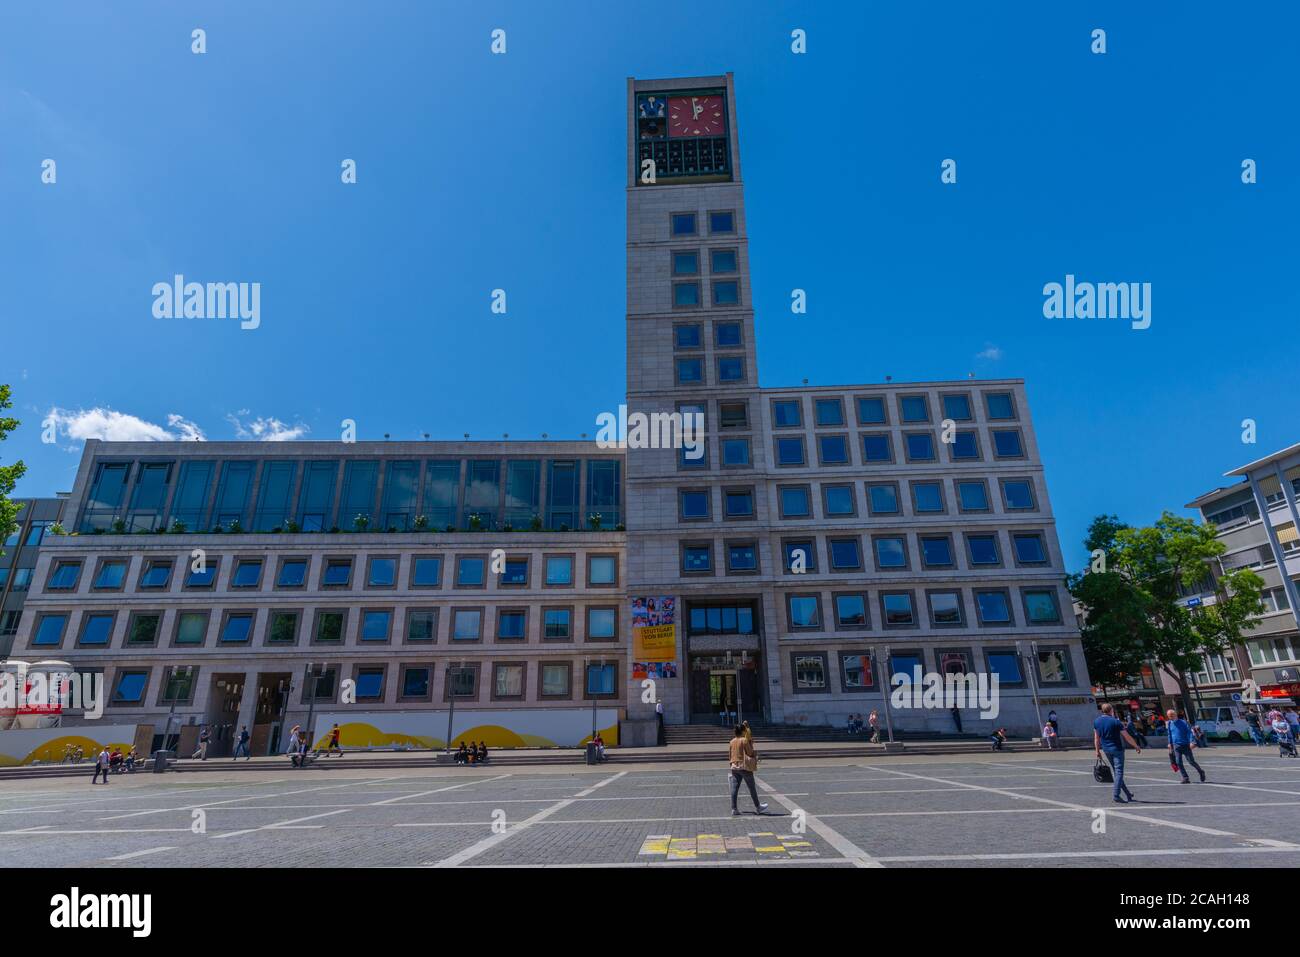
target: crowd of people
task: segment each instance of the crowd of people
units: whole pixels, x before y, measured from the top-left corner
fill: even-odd
[[[125,754],[120,747],[116,747],[111,750],[106,745],[95,756],[92,780],[92,785],[99,782],[102,774],[102,784],[109,784],[109,774],[134,773],[141,759],[135,747],[131,747]],[[77,748],[78,753],[82,750]]]

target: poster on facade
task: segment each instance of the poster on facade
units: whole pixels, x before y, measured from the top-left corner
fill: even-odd
[[[646,663],[676,661],[675,599],[670,596],[648,596],[631,598],[631,617],[633,636],[633,661]]]
[[[678,670],[676,661],[654,662],[633,661],[632,666],[632,676],[634,680],[678,678]]]

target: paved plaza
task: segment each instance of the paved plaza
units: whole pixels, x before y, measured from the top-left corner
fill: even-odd
[[[122,775],[104,787],[79,778],[0,782],[0,865],[45,867],[628,866],[687,867],[712,866],[837,867],[1066,866],[1300,867],[1300,843],[1286,840],[1300,832],[1300,761],[1280,760],[1275,750],[1240,746],[1197,752],[1210,774],[1209,783],[1182,785],[1159,750],[1129,758],[1128,780],[1138,802],[1122,807],[1111,804],[1109,787],[1093,782],[1091,752],[883,757],[766,763],[757,775],[768,813],[756,815],[743,795],[741,817],[730,816],[725,766],[620,764],[592,769],[500,767],[349,771],[344,760],[325,769]]]

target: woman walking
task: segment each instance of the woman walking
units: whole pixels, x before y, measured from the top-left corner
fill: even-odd
[[[746,784],[756,809],[756,813],[760,814],[766,811],[768,804],[759,802],[754,776],[757,766],[757,759],[751,740],[746,734],[746,728],[739,724],[734,726],[734,735],[729,747],[729,775],[732,816],[740,816],[737,803],[740,786],[742,781]]]

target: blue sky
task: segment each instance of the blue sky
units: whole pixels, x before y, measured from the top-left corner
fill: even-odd
[[[112,420],[123,433],[202,431],[210,440],[273,434],[336,439],[341,419],[356,419],[359,438],[577,437],[624,394],[625,78],[735,72],[762,385],[1008,376],[1026,379],[1062,542],[1076,566],[1087,521],[1101,511],[1144,523],[1220,483],[1223,471],[1300,440],[1295,363],[1299,136],[1294,118],[1300,68],[1292,46],[1300,15],[1278,3],[1240,10],[1213,4],[733,3],[654,3],[250,2],[169,2],[6,4],[0,14],[1,381],[11,382],[21,427],[0,449],[0,460],[25,459],[20,496],[71,488],[79,441]],[[262,283],[262,326],[154,320],[150,288],[179,272],[194,280]],[[1042,286],[1065,277],[1152,283],[1152,326],[1044,319]],[[56,445],[40,443],[40,419],[57,408],[64,424]],[[790,289],[808,290],[808,314],[790,314]],[[508,315],[489,312],[491,289],[507,290]],[[358,184],[340,184],[342,159],[358,161]],[[940,184],[940,162],[957,160],[958,184]],[[489,53],[490,31],[507,30],[507,54]],[[807,54],[790,53],[791,29],[807,31]],[[207,54],[189,52],[193,28],[207,30]],[[57,185],[39,182],[43,159],[57,160]],[[1259,183],[1241,183],[1242,159],[1257,160]],[[1092,29],[1107,30],[1107,54],[1090,53]],[[1258,445],[1241,443],[1242,419],[1257,421]]]

